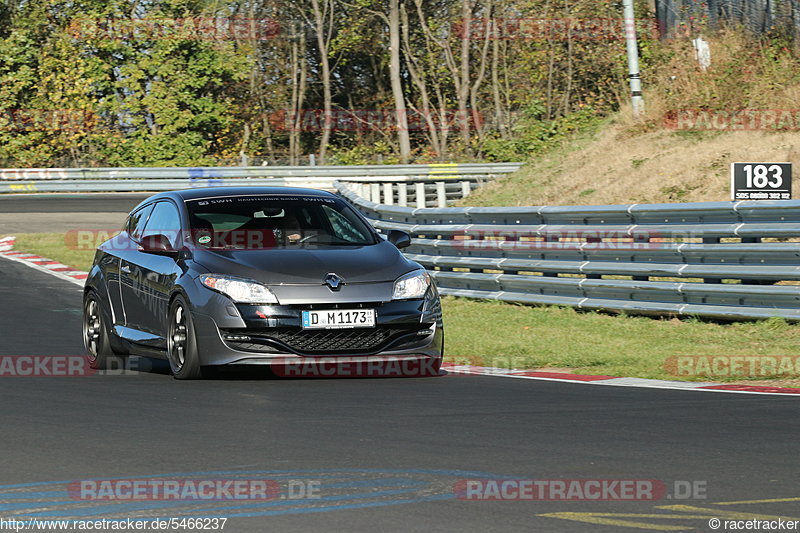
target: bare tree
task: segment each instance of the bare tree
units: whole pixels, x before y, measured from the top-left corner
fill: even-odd
[[[420,97],[420,106],[415,106],[413,102],[408,103],[410,107],[425,121],[426,129],[430,144],[435,153],[442,155],[444,150],[436,123],[433,118],[431,98],[426,78],[425,66],[417,56],[417,52],[410,36],[410,25],[408,13],[404,5],[401,9],[401,30],[404,56],[411,80]]]
[[[401,43],[402,29],[401,0],[388,0],[388,5],[383,0],[379,0],[370,7],[364,4],[347,4],[350,6],[364,11],[380,19],[387,26],[389,33],[389,74],[391,90],[395,109],[394,113],[400,159],[404,163],[409,161],[411,153],[411,145],[408,122],[408,111],[402,79],[402,47]]]
[[[306,90],[308,74],[308,66],[306,58],[306,41],[304,32],[294,24],[292,30],[290,58],[291,68],[291,84],[289,140],[289,148],[290,164],[297,165],[301,154],[300,135],[303,124],[303,108]]]
[[[401,46],[400,11],[399,0],[390,0],[389,15],[387,19],[390,37],[390,75],[391,85],[395,106],[397,134],[401,163],[407,163],[410,157],[411,149],[406,103],[401,78]]]
[[[320,62],[321,71],[320,75],[323,88],[323,128],[319,146],[319,164],[324,165],[326,162],[328,145],[330,141],[332,125],[332,114],[333,102],[331,86],[331,71],[329,54],[331,41],[333,36],[335,19],[335,0],[311,0],[313,19],[312,25],[315,33]]]
[[[487,60],[489,53],[489,46],[492,39],[493,23],[492,17],[493,13],[493,0],[487,0],[483,21],[484,25],[483,39],[482,46],[480,50],[478,70],[469,90],[471,118],[478,135],[482,135],[484,126],[480,112],[478,99],[481,86],[485,79],[487,67]]]

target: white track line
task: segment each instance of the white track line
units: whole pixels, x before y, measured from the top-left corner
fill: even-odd
[[[23,258],[18,258],[13,255],[9,255],[4,252],[0,252],[0,257],[23,264],[32,268],[59,278],[70,282],[81,287],[84,287],[84,280],[76,279],[65,274],[45,267],[37,264],[35,262],[29,261]],[[80,271],[72,271],[76,273]]]
[[[472,375],[548,381],[589,385],[601,385],[619,387],[645,388],[724,393],[737,394],[750,394],[789,397],[800,395],[800,388],[795,392],[777,392],[750,390],[735,390],[708,388],[722,386],[739,386],[722,383],[706,383],[678,382],[637,378],[611,377],[607,379],[597,379],[589,381],[575,379],[533,376],[499,372],[493,368],[484,370],[480,367],[472,367],[468,369],[457,366],[453,367],[442,366],[444,370],[451,373]],[[758,389],[764,386],[751,386]],[[773,387],[778,390],[783,387]]]

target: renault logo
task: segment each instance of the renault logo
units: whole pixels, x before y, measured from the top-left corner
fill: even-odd
[[[330,273],[325,276],[324,282],[328,285],[330,289],[334,291],[338,291],[343,283],[343,279],[334,273]]]

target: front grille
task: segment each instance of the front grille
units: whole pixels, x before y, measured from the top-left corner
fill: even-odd
[[[402,329],[379,327],[367,329],[311,330],[304,330],[296,328],[283,328],[271,330],[255,330],[249,329],[238,334],[245,334],[251,338],[249,342],[237,342],[227,341],[228,344],[240,350],[265,352],[272,351],[276,348],[282,348],[300,354],[335,354],[340,353],[359,354],[379,351],[396,339],[406,334],[413,333],[416,329]]]

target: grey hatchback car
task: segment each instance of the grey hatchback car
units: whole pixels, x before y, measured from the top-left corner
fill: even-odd
[[[131,212],[121,233],[99,246],[84,289],[83,337],[91,364],[96,368],[106,367],[112,358],[137,355],[167,359],[174,376],[179,379],[200,378],[208,368],[226,365],[267,365],[280,376],[327,376],[438,375],[441,364],[444,339],[441,307],[437,288],[427,272],[399,251],[411,243],[408,233],[392,229],[385,237],[375,231],[365,218],[340,197],[324,191],[290,188],[220,188],[164,192],[146,199]]]

